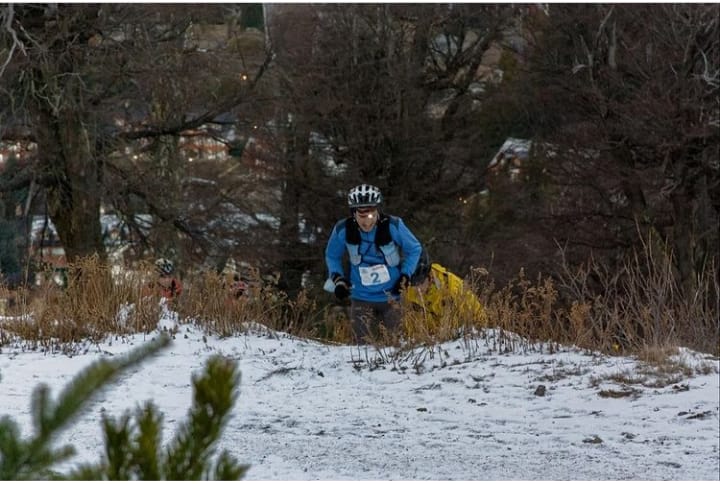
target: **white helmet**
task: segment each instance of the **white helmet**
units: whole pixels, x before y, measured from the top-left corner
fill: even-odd
[[[233,257],[229,257],[231,258],[228,258],[222,271],[222,274],[234,274],[238,272],[238,265]]]
[[[155,261],[155,266],[158,273],[162,275],[171,275],[174,271],[174,264],[168,259],[164,258],[160,258]]]
[[[375,207],[381,204],[383,200],[382,195],[378,187],[367,184],[361,184],[351,189],[348,193],[348,204],[350,208],[369,207]]]

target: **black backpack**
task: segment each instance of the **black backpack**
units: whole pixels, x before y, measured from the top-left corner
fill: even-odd
[[[415,285],[422,283],[429,274],[431,263],[428,252],[423,244],[421,254],[416,269],[410,278],[410,284]],[[381,213],[376,234],[375,243],[379,247],[388,243],[391,241],[389,227],[390,223],[397,223],[397,219],[392,216],[386,216]],[[360,237],[359,230],[356,223],[352,217],[348,217],[345,221],[346,235],[346,240],[351,243],[360,244]]]

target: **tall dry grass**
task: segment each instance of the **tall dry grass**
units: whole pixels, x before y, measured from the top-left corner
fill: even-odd
[[[673,261],[673,254],[668,246],[648,238],[644,240],[641,249],[633,252],[626,258],[620,270],[612,270],[605,264],[594,259],[579,267],[571,268],[567,263],[563,263],[563,272],[558,281],[558,287],[572,303],[562,316],[568,328],[569,337],[582,345],[606,351],[622,351],[636,353],[650,353],[660,348],[675,348],[683,346],[714,354],[720,354],[719,300],[720,290],[717,277],[717,259],[712,260],[700,271],[691,287],[680,287]]]
[[[45,277],[43,285],[30,291],[21,291],[23,297],[16,301],[14,310],[15,316],[5,320],[1,328],[27,340],[35,341],[46,347],[83,340],[97,341],[110,334],[122,334],[149,331],[155,328],[160,315],[159,297],[147,291],[150,271],[127,271],[118,278],[112,278],[111,267],[94,255],[69,265],[67,275],[67,286],[62,288],[53,283],[51,277]]]
[[[671,252],[667,245],[646,239],[637,251],[632,252],[617,271],[594,258],[580,266],[571,267],[564,258],[558,278],[539,277],[534,281],[527,279],[522,271],[517,278],[503,288],[495,289],[490,281],[474,281],[471,285],[478,291],[486,309],[490,326],[522,335],[535,343],[562,343],[607,353],[632,353],[651,360],[661,354],[667,356],[681,346],[716,355],[720,354],[719,299],[720,290],[717,277],[717,260],[710,261],[697,278],[690,291],[679,286]]]
[[[512,349],[519,343],[528,346],[546,347],[551,351],[560,343],[612,354],[634,354],[649,362],[656,363],[669,357],[681,346],[720,356],[720,309],[717,259],[710,261],[698,275],[691,288],[680,288],[671,250],[667,245],[647,237],[637,250],[628,255],[618,270],[592,258],[581,266],[570,266],[564,257],[557,278],[539,276],[534,280],[527,279],[522,269],[517,277],[504,287],[496,288],[487,271],[481,268],[474,269],[465,282],[467,287],[477,294],[485,309],[486,321],[472,320],[457,310],[449,294],[446,299],[449,303],[440,319],[428,314],[421,308],[406,306],[406,334],[411,341],[428,347],[456,337],[481,334],[484,326],[500,329],[495,336],[504,348]],[[521,335],[522,340],[504,336]]]
[[[253,322],[265,325],[272,328],[281,318],[286,296],[279,291],[274,290],[262,280],[258,269],[251,269],[246,293],[239,297],[234,297],[230,289],[231,280],[225,275],[212,272],[206,272],[195,275],[184,281],[185,290],[182,296],[178,298],[175,307],[181,320],[194,322],[210,333],[225,337],[237,334],[244,331],[246,323]]]
[[[720,343],[717,260],[711,261],[698,276],[691,291],[678,287],[671,251],[657,242],[645,244],[626,259],[619,271],[593,259],[575,268],[564,262],[558,278],[540,277],[531,280],[521,271],[516,279],[497,289],[488,272],[482,268],[474,269],[465,282],[465,289],[474,293],[482,304],[483,313],[480,317],[452,294],[443,295],[444,306],[441,314],[430,314],[426,307],[403,303],[405,314],[403,335],[389,339],[384,333],[376,342],[377,348],[389,342],[428,348],[461,336],[467,342],[483,334],[485,327],[499,329],[493,336],[506,349],[512,350],[516,344],[553,348],[560,343],[609,353],[633,353],[649,360],[660,360],[682,346],[719,355]],[[0,321],[0,346],[13,335],[48,346],[87,339],[97,341],[109,335],[151,331],[156,328],[161,315],[160,296],[147,288],[155,277],[149,265],[112,277],[108,266],[93,256],[70,266],[67,288],[62,289],[50,283],[34,289],[14,292],[15,305],[10,316]],[[343,343],[352,341],[346,309],[302,291],[292,299],[253,269],[247,294],[239,298],[230,296],[226,277],[213,273],[202,273],[183,280],[185,291],[169,306],[178,313],[180,321],[196,323],[212,334],[230,336],[243,332],[250,321],[299,336]]]
[[[309,296],[306,290],[301,291],[293,298],[288,297],[287,293],[277,288],[277,278],[264,279],[258,268],[247,268],[248,288],[242,296],[234,297],[229,289],[232,282],[229,276],[212,272],[200,273],[189,278],[185,283],[185,292],[174,307],[182,321],[191,321],[203,327],[207,332],[223,336],[231,336],[245,331],[248,323],[260,324],[274,330],[282,331],[304,337],[316,336],[318,325],[333,321],[328,308],[320,307],[317,301]]]

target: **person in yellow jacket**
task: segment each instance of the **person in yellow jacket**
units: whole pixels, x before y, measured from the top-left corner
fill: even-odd
[[[476,295],[469,289],[464,288],[464,280],[438,263],[432,263],[426,280],[419,284],[410,287],[405,291],[404,300],[407,308],[404,322],[407,335],[411,338],[426,338],[430,337],[443,339],[455,337],[459,328],[469,325],[475,326],[487,324],[487,317],[483,308]]]

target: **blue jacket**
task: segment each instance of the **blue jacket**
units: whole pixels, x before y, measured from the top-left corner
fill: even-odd
[[[329,278],[325,285],[325,289],[331,292],[335,289],[332,280],[334,274],[346,275],[343,266],[343,255],[348,254],[350,261],[350,281],[351,285],[350,296],[353,300],[376,302],[386,302],[390,297],[397,299],[397,295],[390,294],[401,274],[412,275],[416,269],[422,250],[421,244],[400,218],[389,216],[392,220],[389,224],[391,243],[381,248],[376,246],[375,239],[378,228],[377,224],[370,232],[360,231],[360,245],[349,244],[346,235],[346,219],[339,221],[334,227],[326,247],[325,255]]]

